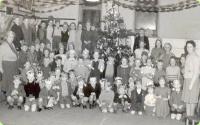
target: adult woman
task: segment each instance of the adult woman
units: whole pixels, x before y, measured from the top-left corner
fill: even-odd
[[[164,54],[164,51],[162,47],[162,40],[161,39],[157,39],[155,42],[155,46],[152,50],[151,53],[151,57],[152,57],[154,62],[157,62],[159,60],[160,56]]]
[[[70,24],[70,28],[69,35],[68,44],[73,43],[75,46],[76,49],[75,41],[76,37],[76,24],[74,22]]]
[[[3,81],[1,87],[2,87],[2,91],[6,93],[7,92],[10,90],[12,83],[14,75],[16,75],[17,71],[17,62],[18,56],[17,51],[14,46],[13,42],[15,35],[15,33],[11,31],[10,30],[7,34],[6,42],[3,42],[1,46],[0,47],[0,72],[4,73],[3,74],[3,78],[2,79]]]
[[[47,33],[46,31],[47,35],[46,33],[47,39],[50,43],[51,44],[51,48],[52,48],[53,34],[54,27],[53,26],[53,20],[49,20],[47,28]]]
[[[185,78],[184,81],[183,90],[182,99],[186,104],[186,112],[187,116],[193,116],[195,111],[196,104],[198,103],[199,89],[199,80],[200,66],[200,62],[199,57],[196,53],[195,51],[196,45],[194,41],[187,41],[186,44],[186,59],[185,63],[184,78]]]
[[[81,52],[82,48],[81,33],[82,35],[82,24],[79,23],[77,27],[76,34],[75,47],[76,52],[79,53]]]
[[[169,43],[165,43],[164,46],[164,52],[161,56],[160,58],[163,62],[163,68],[166,69],[166,68],[169,64],[169,62],[171,57],[175,55],[171,52],[172,48],[172,45]]]

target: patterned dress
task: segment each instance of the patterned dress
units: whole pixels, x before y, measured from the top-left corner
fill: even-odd
[[[129,76],[130,71],[130,67],[129,66],[125,67],[119,66],[117,70],[117,76],[122,78],[122,83],[124,84],[128,84]]]
[[[162,87],[164,88],[159,87],[155,89],[155,95],[157,96],[161,96],[161,98],[158,98],[156,102],[156,114],[158,117],[162,117],[164,118],[168,116],[169,114],[169,110],[170,112],[168,101],[162,99],[164,98],[168,98],[168,97],[170,93],[170,89],[167,87]]]

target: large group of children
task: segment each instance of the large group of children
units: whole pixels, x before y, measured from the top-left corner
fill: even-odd
[[[152,49],[151,53],[144,48],[145,44],[143,41],[140,41],[139,48],[134,51],[132,55],[128,56],[120,56],[120,51],[117,58],[110,53],[103,57],[102,58],[100,51],[95,49],[92,54],[85,48],[81,53],[77,53],[73,45],[69,45],[67,50],[61,42],[59,45],[59,51],[51,51],[50,43],[45,43],[38,41],[28,47],[27,44],[22,44],[19,56],[19,70],[20,74],[15,76],[14,79],[12,88],[7,94],[7,101],[9,105],[9,109],[13,109],[15,105],[20,109],[33,112],[45,110],[50,110],[58,106],[63,109],[76,107],[79,108],[88,109],[98,108],[104,113],[116,113],[120,111],[132,114],[144,115],[143,114],[164,118],[170,115],[172,119],[180,120],[185,110],[185,105],[181,98],[182,94],[183,76],[185,57],[184,55],[177,59],[171,51],[172,47],[170,43],[165,43],[162,47],[162,40],[158,39],[155,43],[155,48]]]
[[[92,51],[86,48],[82,49],[75,49],[74,44],[68,44],[67,46],[61,42],[57,43],[56,49],[52,49],[51,42],[45,42],[37,38],[35,42],[27,43],[25,42],[20,45],[18,61],[19,74],[14,76],[12,87],[6,93],[7,101],[10,109],[13,109],[16,105],[18,109],[33,112],[46,110],[50,110],[56,107],[60,107],[61,109],[70,108],[79,108],[88,109],[99,108],[102,113],[116,113],[120,111],[132,114],[144,115],[144,114],[161,118],[166,118],[169,114],[172,119],[181,120],[184,112],[185,112],[185,103],[181,100],[184,77],[183,78],[184,72],[185,56],[184,54],[178,59],[171,51],[173,46],[169,43],[162,44],[162,40],[158,38],[155,42],[155,47],[150,50],[144,48],[146,43],[142,40],[139,41],[139,47],[134,50],[132,54],[128,55],[121,55],[120,49],[115,56],[107,47],[103,55],[102,50],[94,48]]]

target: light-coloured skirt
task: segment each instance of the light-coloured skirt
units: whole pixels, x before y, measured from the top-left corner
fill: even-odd
[[[192,79],[190,78],[186,78],[184,81],[183,90],[182,97],[182,101],[184,101],[186,103],[196,103],[198,102],[199,92],[200,88],[199,90],[200,87],[199,82],[199,78],[195,80],[195,81],[191,90],[189,90],[189,87]]]

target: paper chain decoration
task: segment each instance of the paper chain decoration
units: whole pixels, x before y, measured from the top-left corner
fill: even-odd
[[[156,0],[140,0],[136,2],[136,0],[122,0],[125,2],[123,2],[120,0],[103,0],[103,3],[107,3],[109,1],[113,1],[115,5],[122,6],[120,7],[127,8],[133,10],[147,12],[171,12],[180,11],[186,9],[194,8],[195,7],[200,6],[200,0],[184,0],[180,2],[174,4],[164,5],[156,5]],[[41,13],[47,13],[60,10],[63,9],[68,6],[73,5],[82,5],[85,3],[79,3],[78,0],[61,0],[57,1],[51,0],[48,1],[38,0],[34,2],[32,6],[32,12]],[[7,5],[12,5],[22,7],[24,6],[20,4],[19,0],[13,0],[14,3],[9,3],[9,2],[4,0],[3,3]],[[35,10],[40,7],[45,8],[45,7],[48,8],[51,6],[55,6],[56,5],[61,5],[57,8],[45,10]]]

